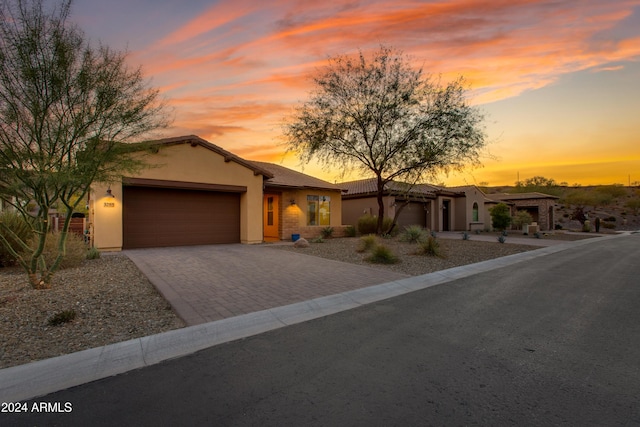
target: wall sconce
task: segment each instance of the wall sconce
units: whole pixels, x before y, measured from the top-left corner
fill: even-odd
[[[296,204],[296,203],[295,199],[291,199],[290,202],[290,206],[295,206]]]
[[[112,194],[112,190],[111,190],[110,186],[109,186],[105,194],[105,197],[111,198],[115,198],[115,195]]]

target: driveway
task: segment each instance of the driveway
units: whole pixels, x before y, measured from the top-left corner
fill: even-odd
[[[333,261],[293,252],[280,250],[270,245],[249,245],[234,244],[126,250],[126,254],[150,280],[159,291],[170,303],[175,311],[189,326],[277,307],[405,278],[407,275],[374,268]]]

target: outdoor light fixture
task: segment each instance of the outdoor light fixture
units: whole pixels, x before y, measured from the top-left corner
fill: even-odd
[[[296,204],[296,203],[295,199],[291,199],[290,202],[290,206],[295,206]]]
[[[112,190],[111,190],[110,186],[109,186],[106,192],[105,197],[114,198],[115,198],[115,195],[112,194]]]

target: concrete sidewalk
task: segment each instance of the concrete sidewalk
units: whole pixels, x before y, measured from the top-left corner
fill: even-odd
[[[616,238],[621,235],[615,235],[594,239],[589,239],[565,243],[505,257],[441,271],[421,276],[401,278],[390,282],[243,315],[79,352],[46,360],[0,370],[0,401],[17,402],[158,363],[167,360],[191,354],[206,348],[286,326],[311,320],[447,282],[530,260],[580,246]]]

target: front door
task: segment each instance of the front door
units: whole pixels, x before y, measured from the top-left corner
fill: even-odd
[[[264,197],[264,239],[279,239],[279,214],[278,216],[279,208],[279,196],[275,194],[265,194]]]
[[[442,231],[450,231],[450,201],[448,200],[443,200],[442,211]]]

